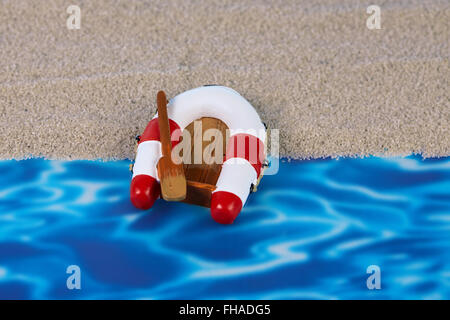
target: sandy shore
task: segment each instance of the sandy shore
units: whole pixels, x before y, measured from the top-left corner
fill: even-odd
[[[236,89],[256,107],[264,121],[272,128],[280,129],[281,155],[297,158],[360,155],[400,155],[420,153],[427,157],[450,155],[450,26],[450,6],[448,1],[381,1],[381,30],[368,30],[366,9],[373,1],[336,0],[316,1],[203,1],[199,0],[161,1],[72,1],[82,8],[81,30],[68,30],[66,25],[68,1],[56,0],[0,1],[0,159],[42,156],[53,159],[134,158],[134,136],[142,131],[155,111],[156,90],[164,89],[170,97],[191,88],[206,84],[222,84]]]

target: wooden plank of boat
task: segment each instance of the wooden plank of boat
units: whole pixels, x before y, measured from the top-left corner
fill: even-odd
[[[202,156],[202,162],[199,164],[192,163],[188,164],[184,164],[185,174],[187,181],[187,193],[186,198],[183,202],[202,206],[206,207],[210,207],[211,201],[211,194],[216,188],[216,184],[222,169],[222,162],[208,164],[209,160]],[[202,155],[204,155],[204,150],[215,141],[208,141],[203,139],[205,132],[210,129],[216,129],[220,131],[222,139],[222,150],[215,150],[209,155],[212,157],[216,157],[215,152],[220,152],[219,158],[223,159],[225,155],[229,132],[226,124],[217,118],[203,117],[196,121],[200,121],[202,130],[194,131],[194,125],[195,121],[188,125],[185,130],[189,131],[191,138],[191,157],[194,153],[194,143],[202,140]],[[195,136],[197,135],[202,135],[199,137]]]

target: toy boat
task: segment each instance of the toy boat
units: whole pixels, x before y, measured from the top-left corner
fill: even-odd
[[[130,189],[130,198],[135,207],[146,210],[150,208],[159,197],[169,200],[181,201],[210,208],[212,218],[218,223],[227,224],[233,223],[246,201],[250,192],[255,191],[267,164],[265,157],[266,127],[251,104],[234,90],[223,86],[210,85],[193,89],[180,94],[168,101],[167,109],[159,105],[166,95],[158,92],[158,112],[148,124],[142,135],[137,138],[138,142],[137,153],[132,170],[133,174]],[[166,155],[182,141],[186,130],[192,137],[199,134],[203,137],[207,136],[209,128],[220,131],[221,148],[214,152],[220,152],[221,163],[212,163],[202,158],[199,163],[189,163],[183,162],[181,172],[176,172],[175,163],[169,163],[170,168],[161,164]],[[201,147],[195,144],[196,139],[191,139],[190,151],[199,150],[204,154],[209,142],[201,139]],[[168,194],[173,191],[181,194],[171,198]],[[197,123],[201,123],[201,132],[195,132]],[[171,179],[176,182],[162,182],[172,174]],[[171,139],[167,139],[170,130]],[[170,190],[171,186],[178,190]]]

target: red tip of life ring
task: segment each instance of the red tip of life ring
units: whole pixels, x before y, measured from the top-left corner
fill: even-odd
[[[232,193],[224,191],[219,191],[212,194],[211,203],[211,215],[214,220],[219,223],[224,224],[232,224],[240,212],[242,208],[242,202],[240,198]]]
[[[131,201],[135,207],[139,209],[146,210],[152,207],[155,201],[160,195],[160,188],[159,184],[156,179],[148,175],[136,175],[132,180],[130,188],[130,197]]]

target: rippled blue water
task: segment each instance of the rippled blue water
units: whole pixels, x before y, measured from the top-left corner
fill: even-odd
[[[278,175],[264,177],[258,193],[251,196],[243,212],[232,227],[219,225],[210,220],[208,209],[177,203],[167,203],[161,200],[149,211],[142,212],[133,208],[128,199],[129,180],[128,161],[107,162],[81,161],[60,162],[37,159],[22,161],[0,161],[0,298],[64,299],[123,298],[175,299],[182,298],[313,299],[450,298],[450,158],[422,160],[418,156],[398,159],[374,158],[283,162]],[[66,267],[74,264],[81,268],[82,290],[68,290],[66,286]],[[366,286],[366,267],[377,264],[381,269],[381,290],[368,290]]]

